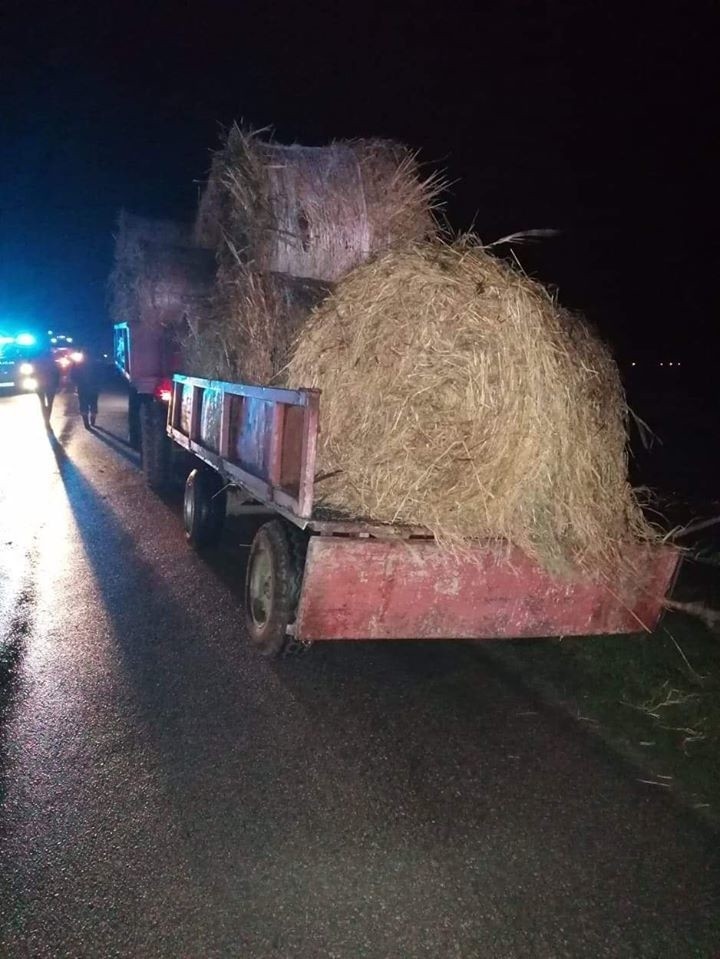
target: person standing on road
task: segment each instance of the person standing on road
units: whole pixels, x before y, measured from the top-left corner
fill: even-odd
[[[101,382],[101,373],[99,364],[88,355],[74,363],[69,376],[76,387],[80,412],[86,429],[95,428],[98,409],[98,400]]]
[[[37,394],[39,398],[46,427],[50,428],[50,419],[56,394],[60,384],[60,372],[51,352],[40,355],[34,362],[35,376],[37,380]]]

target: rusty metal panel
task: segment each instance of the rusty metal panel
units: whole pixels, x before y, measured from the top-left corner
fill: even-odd
[[[270,387],[254,386],[217,380],[212,380],[180,374],[174,374],[173,379],[184,384],[199,386],[203,388],[219,388],[225,393],[243,397],[251,397],[264,400],[268,402],[277,402],[301,406],[307,405],[309,397],[320,394],[318,390],[308,389],[293,390],[277,387]]]
[[[171,395],[171,399],[168,420],[168,432],[171,433],[171,430],[179,430],[180,426],[181,407],[183,390],[182,384],[173,381]]]
[[[363,536],[386,540],[408,540],[412,538],[431,539],[431,535],[426,527],[384,523],[376,523],[366,520],[314,518],[308,525],[311,530],[324,535],[353,536]]]
[[[308,517],[312,515],[314,500],[315,467],[317,454],[317,443],[319,431],[319,404],[320,394],[317,390],[307,391],[305,418],[305,426],[303,433],[298,500],[298,511],[301,516]]]
[[[115,325],[116,337],[115,345],[116,353],[116,362],[140,394],[151,394],[161,380],[173,374],[180,364],[174,337],[169,331],[152,323],[135,322]]]
[[[206,446],[215,453],[220,452],[221,429],[221,423],[223,400],[223,394],[217,388],[207,388],[203,391],[201,409],[199,442]]]
[[[189,433],[190,439],[196,442],[200,439],[201,417],[201,412],[203,404],[204,392],[204,388],[200,386],[192,386],[192,395],[190,415],[190,426]]]
[[[303,408],[295,406],[286,406],[285,418],[282,441],[280,487],[296,497],[299,495],[302,460],[305,413]]]
[[[191,430],[191,423],[194,392],[194,388],[191,384],[185,383],[182,389],[182,395],[180,407],[180,419],[179,428],[185,435],[190,436]]]
[[[267,480],[273,488],[281,488],[283,437],[286,418],[285,413],[287,408],[286,404],[274,403],[272,410],[272,416],[270,442],[268,458],[268,465]]]
[[[309,545],[298,616],[297,635],[301,640],[353,639],[510,638],[628,633],[656,627],[665,595],[672,582],[678,562],[678,554],[670,549],[637,546],[630,551],[637,573],[611,582],[566,581],[553,579],[517,549],[505,555],[480,547],[461,557],[446,553],[431,541],[390,542],[365,539],[314,536]]]
[[[221,402],[219,438],[219,444],[218,453],[224,458],[228,458],[230,454],[230,437],[232,430],[233,404],[236,398],[229,394],[220,392]]]

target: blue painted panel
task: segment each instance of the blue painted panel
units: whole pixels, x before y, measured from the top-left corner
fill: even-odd
[[[239,466],[261,479],[267,480],[269,473],[269,459],[271,443],[272,421],[274,403],[251,397],[243,397],[235,443],[235,460]]]

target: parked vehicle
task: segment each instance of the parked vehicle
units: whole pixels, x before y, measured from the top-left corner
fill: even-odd
[[[243,499],[245,510],[264,518],[252,542],[245,583],[245,613],[250,641],[266,656],[278,655],[292,643],[308,644],[325,640],[467,638],[471,639],[609,634],[652,630],[657,624],[679,563],[678,553],[670,548],[639,544],[632,548],[633,574],[619,570],[616,580],[556,580],[517,549],[500,550],[481,544],[459,555],[441,549],[424,528],[385,525],[331,514],[314,508],[315,464],[321,396],[317,391],[277,389],[206,380],[177,374],[173,377],[166,434],[175,446],[195,458],[185,486],[184,525],[188,541],[199,550],[218,542],[224,524],[228,489],[235,488]]]
[[[20,345],[14,338],[3,338],[4,342],[0,342],[0,396],[16,393],[36,392],[38,385],[35,360],[37,349],[33,346]]]
[[[171,334],[162,327],[138,323],[122,322],[114,324],[114,354],[116,367],[128,382],[130,389],[128,423],[128,434],[131,445],[140,451],[144,473],[151,488],[160,489],[168,483],[172,468],[172,449],[166,431],[166,425],[172,386],[171,375],[181,366],[177,346]]]
[[[278,655],[292,645],[328,640],[530,637],[635,632],[656,627],[678,566],[678,554],[669,548],[638,544],[628,547],[628,566],[610,579],[556,580],[517,549],[480,544],[459,553],[442,549],[427,530],[330,513],[315,506],[315,479],[320,393],[312,390],[288,390],[195,378],[182,374],[183,364],[173,330],[201,329],[216,267],[211,252],[191,247],[188,232],[175,225],[125,217],[120,222],[114,274],[115,364],[130,384],[129,437],[140,450],[147,483],[155,490],[169,484],[177,462],[185,465],[184,523],[188,542],[198,549],[208,548],[221,537],[230,489],[259,524],[250,551],[245,584],[245,611],[249,640],[266,656]]]
[[[85,358],[85,352],[74,347],[68,346],[54,346],[51,350],[52,355],[64,381],[66,381],[71,374],[73,367],[84,362]]]
[[[215,272],[214,253],[193,246],[191,228],[185,224],[147,219],[124,213],[119,218],[116,240],[115,265],[111,279],[115,365],[127,381],[130,389],[128,433],[131,445],[140,451],[145,475],[150,486],[157,489],[166,484],[172,469],[171,446],[165,431],[172,374],[182,368],[175,331],[183,327],[189,314],[195,315],[204,309]]]

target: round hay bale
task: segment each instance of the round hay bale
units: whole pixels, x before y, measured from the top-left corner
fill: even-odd
[[[286,377],[289,386],[322,389],[318,492],[324,504],[356,517],[425,526],[445,545],[456,548],[478,539],[512,543],[555,572],[601,570],[621,560],[623,542],[650,534],[627,478],[625,399],[615,364],[607,349],[581,320],[559,307],[545,289],[473,243],[452,244],[432,243],[394,250],[348,275],[302,329]]]
[[[226,242],[232,259],[239,257],[255,271],[280,273],[332,283],[371,256],[397,243],[423,239],[436,232],[432,212],[441,184],[435,176],[421,181],[415,156],[403,145],[387,140],[340,141],[324,147],[288,146],[266,141],[233,125],[220,151],[215,154],[206,186],[200,199],[195,226],[195,241],[222,253]]]

